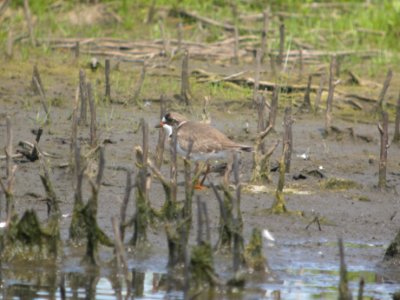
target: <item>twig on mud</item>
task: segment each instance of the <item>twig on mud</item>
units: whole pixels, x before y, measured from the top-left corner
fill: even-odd
[[[308,230],[308,229],[312,224],[316,223],[318,227],[319,231],[323,231],[322,230],[319,218],[318,216],[315,216],[313,220],[304,228],[307,230]]]
[[[22,150],[17,150],[18,153],[20,153],[27,158],[31,162],[35,161],[39,159],[39,154],[38,147],[37,147],[44,129],[40,128],[37,130],[35,142],[34,144],[25,141],[21,141],[19,142],[19,146],[23,147]],[[48,154],[47,154],[47,156],[53,156]]]

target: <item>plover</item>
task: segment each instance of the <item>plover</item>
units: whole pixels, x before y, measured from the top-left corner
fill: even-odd
[[[252,152],[253,147],[237,143],[233,141],[220,131],[210,125],[199,122],[187,120],[185,117],[177,113],[170,112],[165,115],[157,127],[163,127],[166,132],[168,137],[172,137],[173,131],[175,128],[177,136],[177,153],[185,158],[191,141],[193,142],[192,149],[190,155],[190,159],[196,162],[203,161],[207,161],[207,167],[209,167],[208,162],[210,160],[226,159],[231,152],[236,151]],[[203,183],[205,176],[202,181]]]

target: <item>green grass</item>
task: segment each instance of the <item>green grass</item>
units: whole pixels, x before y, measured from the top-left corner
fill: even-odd
[[[335,3],[343,3],[343,7],[331,8],[312,8],[309,4],[315,1],[304,1],[296,0],[278,1],[268,1],[269,9],[274,15],[278,12],[291,13],[292,17],[285,18],[286,38],[285,48],[296,49],[295,41],[300,41],[316,50],[338,51],[345,50],[382,50],[382,54],[366,61],[354,56],[345,58],[342,63],[342,70],[351,70],[362,77],[381,83],[389,67],[398,70],[400,45],[397,41],[400,34],[400,5],[398,1],[371,1],[370,6],[363,6],[366,1],[335,1]],[[35,22],[35,37],[39,40],[48,38],[77,37],[111,37],[129,40],[152,40],[161,37],[159,22],[161,15],[157,13],[152,23],[146,24],[145,22],[152,0],[117,0],[99,1],[120,17],[120,22],[88,24],[80,26],[69,22],[67,16],[74,9],[82,10],[92,6],[76,4],[81,1],[36,0],[30,2]],[[26,40],[15,44],[14,64],[17,61],[26,65],[26,73],[31,74],[32,64],[46,57],[51,65],[55,65],[56,79],[49,79],[48,85],[52,85],[64,73],[66,80],[76,86],[79,67],[84,67],[91,57],[82,54],[79,65],[70,65],[72,53],[68,50],[58,51],[51,50],[45,43],[33,49]],[[171,8],[176,7],[183,8],[222,22],[232,22],[232,8],[227,1],[217,0],[205,0],[201,1],[189,0],[156,0],[157,7]],[[170,38],[177,38],[177,24],[182,20],[184,31],[184,39],[203,42],[212,42],[228,38],[232,35],[218,27],[208,26],[201,27],[191,20],[168,16],[165,20],[165,33]],[[192,78],[192,92],[201,104],[205,96],[210,96],[212,100],[249,100],[252,96],[252,90],[248,88],[233,87],[226,84],[214,84],[196,83]],[[147,76],[142,91],[143,98],[154,99],[163,93],[172,96],[180,93],[180,81],[176,78],[153,77]],[[5,17],[0,24],[0,41],[5,46],[9,29],[12,28],[15,36],[26,34],[26,26],[22,6],[23,0],[11,3],[12,16]],[[113,89],[123,101],[129,98],[140,70],[136,68],[131,72],[121,71],[112,72]],[[253,14],[262,12],[265,8],[265,1],[259,0],[235,1],[239,14]],[[274,17],[270,21],[270,28],[275,33],[270,33],[268,44],[271,50],[278,50],[278,18]],[[100,82],[98,87],[101,92],[104,82],[102,70],[95,73],[86,72],[91,80]],[[293,69],[286,79],[280,79],[288,83],[297,78],[297,66],[288,66]],[[238,24],[260,30],[262,26],[262,21]],[[357,29],[370,30],[386,33],[384,35],[362,32]],[[283,99],[289,101],[301,101],[297,99]],[[52,4],[62,3],[56,8]],[[0,54],[4,56],[4,47]],[[328,57],[324,63],[330,62]],[[250,34],[245,31],[240,34]],[[317,2],[323,4],[327,2]]]

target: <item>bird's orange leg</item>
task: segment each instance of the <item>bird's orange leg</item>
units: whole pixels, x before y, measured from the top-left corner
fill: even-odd
[[[197,190],[202,190],[206,188],[207,187],[203,185],[206,178],[210,170],[210,167],[207,161],[206,165],[206,169],[203,176],[202,180],[197,180],[194,186],[194,189]],[[195,171],[195,175],[196,175],[200,172],[200,168],[198,163],[196,163]]]

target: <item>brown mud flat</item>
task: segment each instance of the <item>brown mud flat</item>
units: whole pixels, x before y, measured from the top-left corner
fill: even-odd
[[[349,266],[370,266],[373,271],[376,267],[383,274],[390,274],[392,282],[399,282],[400,278],[391,267],[379,267],[386,248],[399,229],[400,216],[397,212],[400,208],[398,192],[400,188],[400,153],[398,145],[393,145],[389,148],[387,174],[389,189],[381,192],[378,188],[379,133],[375,124],[363,124],[335,121],[335,126],[343,130],[341,134],[334,133],[326,138],[322,136],[324,119],[308,114],[298,114],[293,127],[293,150],[291,172],[286,175],[285,195],[288,209],[294,211],[302,211],[305,216],[272,215],[264,212],[273,203],[278,173],[272,173],[273,182],[259,187],[246,186],[250,176],[252,161],[250,154],[242,153],[241,180],[244,185],[241,204],[244,221],[244,236],[247,241],[253,228],[267,229],[277,240],[273,243],[265,241],[264,252],[272,269],[276,266],[281,272],[292,265],[327,264],[334,266],[339,264],[337,238],[342,237],[345,243],[346,259]],[[113,143],[105,145],[106,168],[99,198],[98,220],[100,227],[112,237],[111,217],[119,215],[125,187],[125,173],[120,167],[134,167],[134,145],[141,145],[141,133],[135,130],[141,117],[151,125],[158,124],[159,109],[157,104],[150,103],[143,110],[127,109],[119,105],[107,105],[98,109],[100,140],[108,139]],[[72,110],[54,107],[52,111],[53,124],[45,127],[40,146],[42,150],[58,155],[61,159],[51,159],[52,179],[61,201],[60,205],[63,216],[61,227],[63,241],[68,238],[68,231],[73,204],[73,189],[69,169],[58,167],[69,160],[69,143],[71,126],[70,115]],[[46,219],[47,209],[42,197],[44,192],[39,180],[39,162],[19,161],[15,187],[16,207],[20,213],[29,208],[34,208],[42,219]],[[250,144],[256,132],[256,113],[248,109],[242,110],[239,115],[236,111],[223,113],[211,108],[212,124],[235,139]],[[20,140],[33,140],[34,136],[30,132],[35,126],[35,112],[21,109],[8,101],[2,103],[2,116],[11,115],[15,144]],[[143,261],[150,264],[166,262],[167,246],[163,225],[149,229],[149,241],[152,246],[151,254],[144,257]],[[206,201],[213,235],[213,245],[217,238],[219,207],[212,190],[196,191]],[[323,189],[323,182],[331,178],[336,179],[340,178],[354,181],[357,185],[349,189]],[[151,205],[156,208],[162,207],[165,198],[161,185],[154,180],[150,194]],[[267,140],[267,147],[282,137],[282,121],[278,118],[276,130]],[[322,179],[309,175],[306,179],[294,180],[294,175],[305,174],[306,170],[318,170],[326,177]],[[154,150],[159,131],[150,129],[150,150]],[[372,141],[368,142],[351,136],[346,128],[352,128],[355,134],[371,137]],[[130,254],[130,263],[142,269],[146,268],[134,254]],[[80,129],[81,142],[85,143],[89,135],[87,127]],[[1,118],[0,141],[5,141],[5,119]],[[316,215],[321,222],[321,231],[315,223],[307,226]],[[272,161],[279,159],[282,149],[280,145],[272,157]],[[221,179],[216,175],[212,175],[207,179],[219,184]],[[128,215],[133,215],[134,208],[132,200],[128,209]],[[185,198],[183,185],[179,190],[179,198]],[[84,199],[89,198],[89,187],[85,186]],[[164,165],[162,170],[168,175],[168,166]],[[183,172],[179,176],[179,181],[183,183]],[[306,160],[301,155],[305,153],[309,155]],[[128,231],[126,235],[128,240],[132,233]],[[244,131],[247,122],[249,133]],[[226,266],[221,266],[217,267],[226,270]],[[170,156],[167,149],[166,160]],[[5,170],[2,163],[2,175]]]

